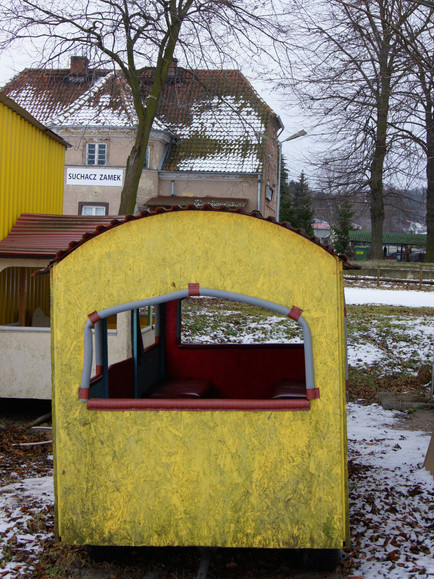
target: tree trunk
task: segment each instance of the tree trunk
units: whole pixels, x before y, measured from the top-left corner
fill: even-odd
[[[427,168],[426,166],[427,183],[426,214],[427,238],[426,255],[426,260],[429,262],[434,262],[434,117],[431,111],[430,111],[426,118],[427,128]]]
[[[125,175],[125,179],[121,195],[120,207],[118,211],[119,215],[124,215],[133,214],[135,209],[139,184],[146,157],[146,151],[153,120],[148,120],[148,114],[146,114],[144,119],[140,121],[138,126],[134,145],[127,160]]]
[[[383,259],[384,255],[382,247],[383,226],[384,218],[384,207],[382,198],[377,198],[376,200],[372,199],[370,212],[371,214],[371,246],[369,255],[370,259],[376,260]]]
[[[387,113],[387,106],[379,103],[378,107],[377,124],[377,134],[373,158],[370,169],[371,173],[370,182],[370,191],[371,201],[370,205],[371,225],[371,229],[372,235],[371,240],[370,259],[382,259],[384,256],[382,246],[383,228],[383,224],[385,216],[383,194],[383,170],[386,153]]]
[[[171,27],[167,39],[167,44],[162,48],[155,68],[153,85],[145,108],[143,104],[143,96],[140,86],[140,80],[134,70],[130,84],[132,89],[135,108],[138,119],[138,125],[135,142],[127,161],[124,185],[121,194],[121,199],[118,214],[123,215],[133,214],[135,208],[139,184],[146,156],[146,151],[152,126],[157,110],[158,103],[165,84],[182,24],[182,19],[176,19]]]
[[[383,227],[385,215],[383,193],[383,178],[384,164],[387,151],[387,135],[390,100],[390,88],[393,57],[390,56],[390,31],[385,18],[382,20],[383,36],[379,46],[379,81],[376,98],[376,134],[373,157],[370,168],[371,220],[371,229],[372,233],[370,255],[370,259],[383,259],[384,255],[382,247]],[[384,5],[380,5],[380,14],[384,12]]]

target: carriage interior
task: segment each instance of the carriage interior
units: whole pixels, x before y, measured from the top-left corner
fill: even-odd
[[[274,400],[306,399],[305,356],[303,343],[211,344],[186,343],[181,338],[182,315],[181,300],[173,300],[156,307],[155,341],[151,346],[144,348],[138,310],[131,310],[131,346],[132,356],[113,364],[109,364],[107,353],[107,340],[103,346],[102,362],[97,368],[97,373],[90,381],[89,398],[128,399],[185,399]]]

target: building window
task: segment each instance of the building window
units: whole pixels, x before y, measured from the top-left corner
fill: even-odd
[[[95,203],[79,202],[79,212],[78,210],[79,215],[92,216],[103,216],[108,214],[109,203]]]
[[[107,145],[104,143],[86,143],[86,165],[95,165],[102,166],[106,165],[107,159]]]

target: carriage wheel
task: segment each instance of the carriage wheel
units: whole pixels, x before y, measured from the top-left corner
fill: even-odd
[[[340,562],[340,553],[339,549],[307,549],[303,551],[303,564],[306,569],[313,571],[334,571]]]

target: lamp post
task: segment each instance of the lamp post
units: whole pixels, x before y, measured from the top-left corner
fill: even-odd
[[[286,138],[282,141],[278,141],[279,152],[278,157],[278,172],[277,195],[277,201],[276,216],[276,220],[279,221],[280,211],[280,196],[281,174],[282,150],[282,144],[288,141],[307,135],[307,132],[303,129]]]
[[[282,141],[281,142],[282,145],[285,142],[307,135],[307,132],[303,129],[288,137]]]

